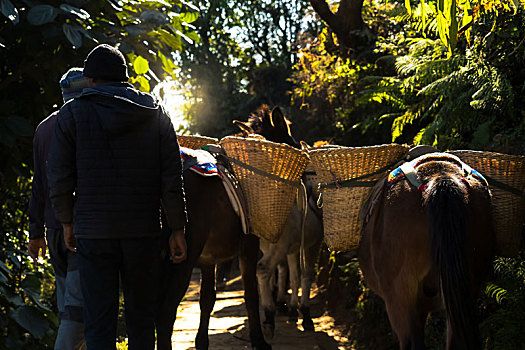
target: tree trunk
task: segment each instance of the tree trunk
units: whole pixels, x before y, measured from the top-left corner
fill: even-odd
[[[339,7],[335,14],[330,8],[326,0],[310,0],[310,3],[316,12],[327,25],[336,35],[340,44],[348,48],[354,49],[364,44],[368,37],[369,27],[363,22],[362,15],[363,0],[340,0]]]

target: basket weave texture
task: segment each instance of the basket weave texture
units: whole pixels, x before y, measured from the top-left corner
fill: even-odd
[[[228,136],[220,140],[220,145],[225,151],[227,156],[258,169],[256,172],[234,162],[231,162],[234,172],[240,184],[247,203],[249,221],[252,233],[273,243],[277,242],[296,198],[300,178],[308,162],[308,155],[290,146],[269,141]],[[265,172],[271,176],[262,175],[259,171]]]
[[[496,186],[491,184],[494,223],[496,234],[496,254],[505,257],[515,257],[519,251],[525,215],[525,200],[521,197]],[[474,169],[495,180],[510,186],[524,193],[525,187],[525,156],[521,156],[509,155],[491,152],[487,152],[464,150],[448,152],[457,156]]]
[[[177,135],[177,138],[180,146],[193,149],[197,149],[205,145],[210,144],[218,144],[219,139],[209,137],[192,135]]]
[[[348,251],[358,248],[361,236],[362,222],[359,218],[359,210],[366,200],[375,182],[382,178],[409,149],[407,145],[388,144],[384,145],[365,147],[350,147],[309,149],[308,153],[315,167],[320,183],[331,183],[363,177],[359,181],[371,182],[361,187],[345,186],[333,188],[322,188],[323,208],[323,217],[325,241],[328,247],[333,250]],[[386,167],[389,169],[370,176],[366,176]]]

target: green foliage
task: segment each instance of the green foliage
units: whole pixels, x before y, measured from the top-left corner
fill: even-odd
[[[331,139],[336,143],[350,145],[368,145],[384,143],[390,127],[378,119],[376,113],[377,107],[371,103],[359,103],[359,92],[366,88],[366,79],[395,72],[393,63],[395,58],[393,54],[404,49],[400,46],[395,46],[391,39],[404,36],[395,32],[396,23],[388,14],[399,12],[397,7],[388,3],[384,13],[371,6],[365,9],[369,23],[379,35],[375,47],[349,57],[341,55],[337,47],[335,36],[325,29],[315,38],[306,38],[300,53],[300,60],[295,66],[291,80],[294,84],[292,103],[303,110],[303,117],[297,124],[305,124],[310,132],[306,138],[310,141]],[[376,99],[382,97],[377,94]]]
[[[29,199],[30,182],[26,178],[18,177],[15,187],[10,189],[2,188],[2,196],[4,200],[1,209],[1,213],[3,220],[3,232],[0,243],[0,344],[4,344],[3,349],[32,349],[53,348],[58,322],[57,317],[48,301],[54,289],[52,271],[50,264],[35,265],[29,258],[27,252],[27,218],[25,212]]]
[[[246,0],[240,1],[222,0],[213,2],[199,1],[201,16],[193,23],[201,39],[199,43],[191,47],[180,55],[179,89],[187,91],[185,97],[188,102],[185,112],[185,117],[189,122],[190,132],[220,137],[237,131],[231,121],[235,119],[245,120],[261,103],[278,104],[284,107],[290,104],[287,92],[291,87],[287,79],[290,73],[290,68],[296,59],[296,45],[298,37],[304,30],[315,29],[314,18],[307,16],[309,2],[304,0],[298,1],[262,1]]]
[[[117,46],[127,56],[133,83],[143,91],[148,91],[167,76],[174,76],[176,67],[173,61],[173,52],[180,51],[199,38],[191,24],[198,16],[198,10],[183,0],[130,0],[120,1],[68,0],[64,1],[52,0],[42,3],[29,2],[22,0],[0,0],[0,157],[1,205],[0,277],[0,349],[33,349],[52,348],[56,334],[57,319],[54,313],[53,280],[50,266],[46,264],[36,266],[27,258],[27,210],[30,191],[32,148],[31,137],[37,124],[63,103],[58,81],[70,67],[81,67],[88,52],[100,42]]]
[[[366,19],[378,35],[375,48],[346,56],[334,49],[334,38],[325,32],[303,44],[301,60],[291,78],[294,83],[293,102],[303,108],[305,122],[329,125],[324,136],[314,127],[315,136],[341,144],[358,146],[392,142],[435,145],[441,149],[463,148],[522,154],[525,150],[525,112],[523,96],[525,75],[525,29],[523,25],[525,11],[501,2],[470,3],[471,12],[466,2],[456,3],[458,34],[454,49],[450,41],[444,46],[438,30],[436,2],[410,3],[410,13],[406,13],[398,4],[365,2]],[[335,313],[344,307],[345,321],[353,325],[347,332],[355,348],[393,349],[397,347],[380,298],[365,287],[357,270],[357,263],[346,255],[333,253],[329,259],[320,260],[320,271],[330,277],[324,276],[327,301],[337,300],[331,311]],[[494,264],[496,272],[486,289],[480,305],[482,335],[485,349],[513,349],[524,348],[521,343],[525,311],[523,252],[518,259],[497,259]],[[446,323],[442,312],[434,314],[428,319],[425,337],[427,348],[444,349]]]
[[[451,57],[458,41],[458,36],[464,33],[468,41],[470,38],[471,26],[484,15],[491,13],[498,15],[503,12],[517,9],[519,6],[518,1],[504,0],[475,1],[465,0],[458,1],[454,0],[437,0],[436,5],[429,3],[428,5],[422,0],[419,5],[417,16],[421,22],[423,31],[426,27],[427,18],[434,18],[437,31],[442,44],[447,48],[447,58]],[[406,0],[405,6],[407,10],[408,16],[412,16],[412,11],[410,1]]]
[[[35,126],[63,103],[58,82],[60,78],[70,67],[81,66],[89,50],[99,43],[107,43],[118,46],[121,51],[126,54],[131,65],[142,59],[141,71],[137,73],[131,68],[132,81],[142,90],[149,91],[162,79],[175,73],[172,51],[180,51],[197,36],[192,27],[185,20],[194,21],[198,15],[192,6],[179,0],[160,1],[138,0],[115,1],[70,0],[65,3],[55,0],[44,3],[28,3],[21,0],[2,0],[0,20],[1,31],[0,44],[0,140],[1,147],[0,156],[3,160],[0,171],[8,185],[16,178],[16,171],[26,171],[23,175],[28,176],[27,168],[21,167],[21,163],[29,164],[31,157],[30,136]],[[144,72],[144,60],[149,64]]]
[[[516,50],[524,50],[517,44],[525,33],[517,27],[524,14],[520,12],[516,15],[504,14],[497,20],[493,18],[473,28],[473,40],[476,44],[449,58],[438,40],[423,38],[414,38],[407,41],[409,50],[406,55],[397,57],[396,61],[397,77],[368,77],[364,81],[368,83],[366,89],[360,93],[359,103],[380,103],[379,109],[383,113],[379,120],[392,120],[392,141],[420,144],[432,144],[444,149],[461,148],[488,149],[510,153],[518,153],[524,148],[518,143],[524,132],[522,118],[523,105],[521,100],[516,98],[521,92],[522,84],[516,77],[516,72],[522,71],[523,56],[515,55]],[[503,44],[503,40],[509,39],[513,44]],[[491,31],[486,31],[491,24]]]
[[[498,258],[494,264],[494,276],[486,287],[482,304],[484,311],[485,317],[481,325],[482,334],[485,340],[487,349],[518,349],[523,347],[522,337],[525,320],[525,254],[521,253],[516,259]]]

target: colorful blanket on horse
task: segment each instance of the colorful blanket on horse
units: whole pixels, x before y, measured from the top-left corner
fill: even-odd
[[[209,152],[202,150],[196,150],[184,147],[180,147],[180,151],[183,162],[183,166],[184,170],[189,169],[203,176],[215,176],[220,175],[217,168],[216,159]]]
[[[446,153],[429,153],[418,157],[411,161],[404,163],[394,170],[390,172],[385,181],[388,186],[391,186],[401,180],[406,178],[410,183],[422,191],[425,189],[426,185],[419,178],[416,170],[419,165],[428,161],[448,161],[456,164],[462,168],[464,178],[467,180],[471,177],[473,177],[488,185],[486,180],[483,175],[460,160],[457,156]]]
[[[211,152],[215,154],[223,154],[224,150],[218,147],[206,147],[206,149],[200,149],[196,150],[184,147],[180,147],[180,151],[183,162],[183,171],[190,170],[202,176],[219,176],[230,200],[231,205],[241,221],[242,229],[245,234],[249,234],[249,225],[246,204],[240,185],[232,172],[222,163],[217,161],[216,157]]]
[[[429,146],[417,146],[409,151],[405,157],[398,163],[398,167],[392,171],[383,179],[378,181],[374,187],[365,203],[361,209],[359,216],[366,225],[382,192],[387,185],[389,187],[402,180],[406,179],[421,191],[425,191],[427,184],[422,182],[417,175],[417,167],[424,162],[434,160],[442,160],[455,163],[463,169],[465,181],[471,177],[475,177],[485,184],[487,184],[486,179],[478,172],[460,160],[457,156],[447,153],[435,152],[438,150]]]

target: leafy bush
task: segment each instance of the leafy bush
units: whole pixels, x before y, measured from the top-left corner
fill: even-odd
[[[486,349],[516,349],[523,348],[523,327],[525,324],[525,254],[523,251],[516,259],[502,258],[497,258],[494,264],[494,276],[486,287],[483,299],[481,305],[485,317],[481,325],[481,329],[486,345]]]
[[[30,183],[28,179],[23,177],[18,177],[16,185],[8,189],[2,188],[3,202],[1,212],[3,223],[0,245],[0,342],[2,349],[32,349],[53,348],[58,322],[56,314],[52,310],[53,304],[48,302],[53,299],[54,288],[52,270],[51,266],[46,263],[35,265],[27,254],[27,222],[26,209],[28,205],[30,190]]]

